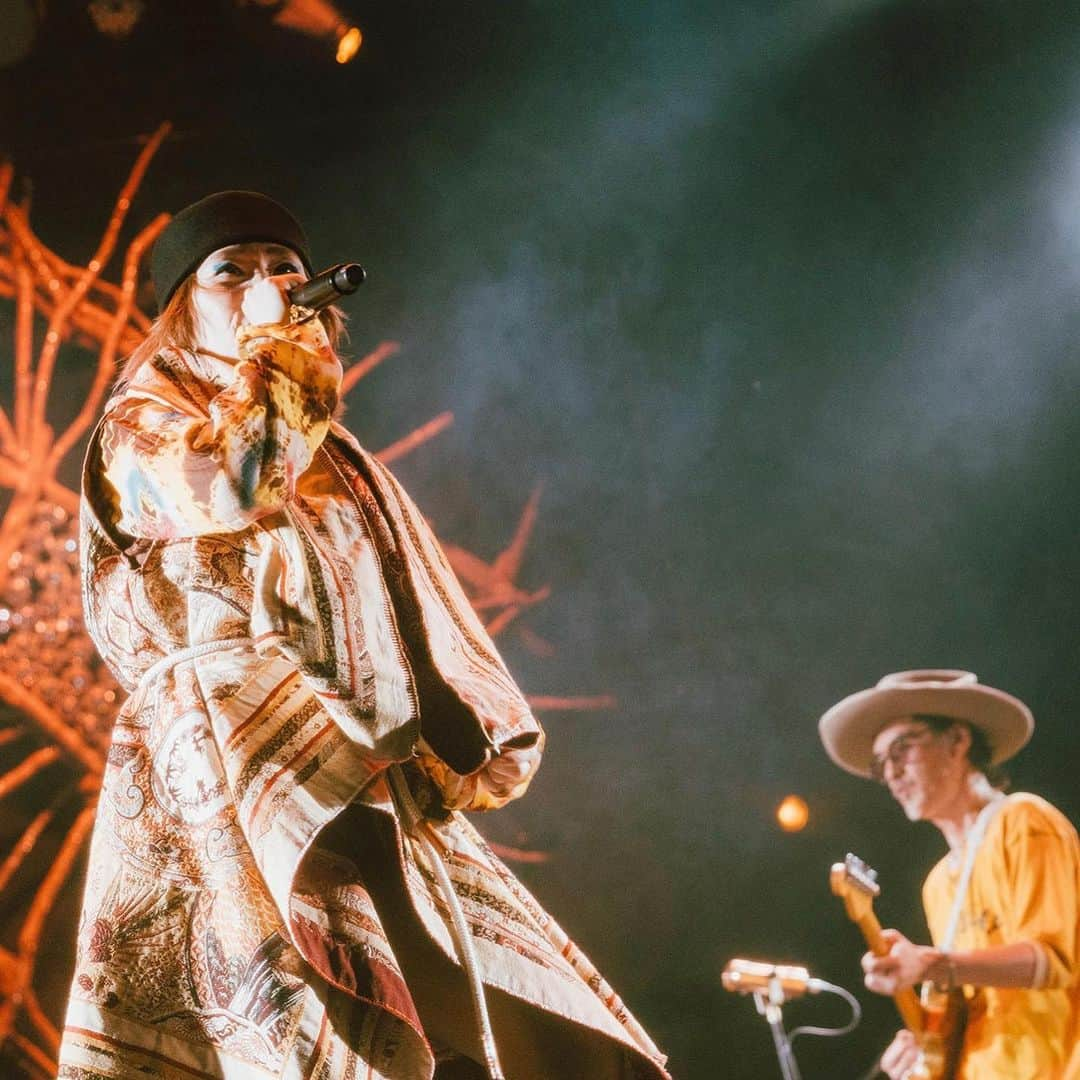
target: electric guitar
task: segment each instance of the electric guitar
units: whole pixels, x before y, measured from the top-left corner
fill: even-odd
[[[893,998],[905,1027],[915,1035],[920,1048],[920,1061],[907,1075],[913,1080],[954,1080],[963,1040],[965,1020],[965,1003],[962,991],[958,988],[947,992],[935,989],[930,983],[924,983],[920,997],[911,987],[897,992]],[[843,900],[847,915],[860,929],[870,951],[878,956],[886,955],[888,947],[882,936],[882,928],[873,910],[873,902],[880,892],[875,871],[856,856],[848,854],[844,862],[833,864],[830,873],[830,885],[833,893]]]

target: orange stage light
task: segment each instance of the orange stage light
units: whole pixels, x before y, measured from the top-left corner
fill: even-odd
[[[336,55],[336,59],[339,64],[345,64],[355,57],[362,43],[363,37],[359,27],[354,26],[347,29],[339,38]]]
[[[87,6],[87,11],[97,30],[105,36],[118,41],[123,40],[130,36],[143,14],[145,5],[143,0],[90,0]]]
[[[792,794],[785,797],[778,806],[776,812],[776,820],[783,830],[789,832],[799,832],[807,825],[809,818],[809,807],[805,800],[796,795]]]
[[[327,0],[286,0],[273,16],[274,25],[299,32],[310,37],[327,40],[333,43],[338,64],[348,63],[356,54],[362,42],[362,34],[359,28],[348,24],[338,10]]]

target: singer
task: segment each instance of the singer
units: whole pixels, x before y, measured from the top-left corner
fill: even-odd
[[[540,760],[544,736],[416,508],[394,478],[334,420],[343,372],[335,348],[342,316],[289,304],[289,291],[312,275],[307,239],[292,214],[262,194],[234,191],[214,194],[178,213],[154,246],[152,270],[160,313],[144,344],[129,358],[88,448],[83,484],[82,547],[86,624],[105,660],[130,694],[117,720],[94,832],[60,1068],[61,1078],[367,1078],[663,1080],[665,1059],[590,963],[493,854],[459,811],[494,809],[523,794]]]

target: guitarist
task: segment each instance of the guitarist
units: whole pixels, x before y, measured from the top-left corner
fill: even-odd
[[[979,683],[972,673],[950,670],[919,670],[886,675],[875,687],[849,695],[821,717],[819,732],[829,756],[846,771],[883,783],[910,821],[931,821],[943,834],[949,850],[926,877],[921,896],[934,945],[918,945],[896,930],[885,930],[888,954],[863,956],[866,988],[887,996],[925,982],[944,990],[963,987],[968,1017],[954,1077],[958,1080],[1080,1080],[1080,844],[1071,823],[1047,801],[1025,792],[1004,796],[996,767],[1016,754],[1032,736],[1033,720],[1029,709],[1013,696]],[[914,1034],[900,1031],[881,1058],[881,1069],[893,1080],[918,1075],[919,1048]]]

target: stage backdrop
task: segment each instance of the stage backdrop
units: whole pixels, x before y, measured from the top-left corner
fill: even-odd
[[[824,708],[888,671],[921,666],[965,667],[1030,703],[1039,725],[1013,776],[1080,819],[1075,779],[1078,611],[1076,337],[1080,316],[1080,12],[1062,0],[1027,7],[996,0],[712,3],[490,0],[464,6],[340,4],[366,34],[359,56],[341,68],[294,32],[259,23],[253,4],[180,14],[148,5],[126,40],[103,37],[83,11],[50,9],[30,53],[0,71],[1,147],[14,165],[2,235],[10,246],[21,220],[70,267],[86,267],[147,136],[171,121],[124,218],[104,281],[120,284],[123,254],[156,217],[219,187],[254,187],[282,199],[307,223],[318,263],[360,260],[370,280],[350,303],[350,357],[385,356],[349,393],[347,423],[371,449],[387,449],[418,428],[432,435],[394,465],[462,566],[516,554],[499,642],[525,689],[545,705],[548,758],[525,801],[478,822],[666,1048],[679,1078],[755,1080],[779,1074],[768,1030],[749,1000],[724,992],[719,973],[730,956],[796,962],[860,994],[866,1019],[849,1037],[795,1043],[806,1079],[860,1076],[896,1027],[890,1004],[860,990],[860,941],[827,888],[829,864],[852,849],[880,869],[882,921],[923,937],[917,887],[942,843],[929,827],[909,827],[883,792],[838,772],[823,756],[814,725]],[[25,918],[67,835],[80,835],[102,737],[65,738],[17,695],[81,662],[77,709],[57,705],[73,731],[93,733],[114,703],[106,675],[73,645],[50,664],[27,637],[0,676],[8,729],[31,732],[0,747],[4,769],[34,772],[3,797],[1,861],[62,794],[0,900],[0,982],[26,952]],[[57,618],[78,619],[66,494],[77,486],[80,445],[74,444],[31,514],[19,509],[20,461],[3,466],[12,538],[5,589],[52,592]],[[60,1018],[77,908],[78,862],[40,936],[34,978],[45,1019],[19,1014],[18,1031],[33,1040]],[[92,394],[101,323],[59,346],[46,419],[61,434]],[[16,435],[18,275],[0,261],[0,389]],[[817,997],[788,1007],[789,1023],[843,1024],[846,1007]],[[782,834],[772,812],[788,791],[809,801],[809,827]],[[47,355],[44,292],[30,356]],[[108,291],[87,294],[107,315],[121,300]],[[68,290],[79,277],[55,263]]]

